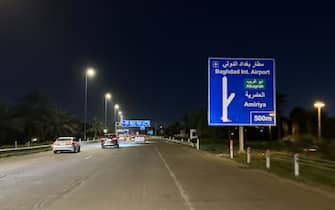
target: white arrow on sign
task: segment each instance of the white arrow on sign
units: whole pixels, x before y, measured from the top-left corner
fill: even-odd
[[[235,93],[231,93],[228,98],[228,80],[226,76],[225,75],[222,79],[222,115],[221,120],[224,122],[230,122],[229,118],[228,117],[228,107],[232,101],[235,96]]]

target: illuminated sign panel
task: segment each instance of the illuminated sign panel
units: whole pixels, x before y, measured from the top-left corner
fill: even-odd
[[[139,127],[141,128],[150,127],[150,120],[123,120],[121,123],[122,127]]]
[[[240,58],[209,58],[208,63],[208,124],[211,126],[237,125],[235,126],[252,125],[276,125],[275,90],[275,63],[274,59]]]

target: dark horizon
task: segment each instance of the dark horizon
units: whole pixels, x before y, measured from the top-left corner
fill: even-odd
[[[207,57],[241,57],[272,58],[276,59],[277,91],[287,95],[286,115],[294,106],[300,106],[308,110],[313,110],[313,101],[322,99],[326,104],[326,110],[331,116],[335,116],[335,99],[333,79],[335,66],[333,49],[335,48],[335,19],[332,12],[327,10],[325,4],[322,9],[304,3],[304,8],[298,3],[269,5],[249,3],[241,5],[233,3],[192,1],[192,3],[170,1],[166,2],[149,1],[143,2],[121,1],[117,2],[103,1],[33,1],[5,0],[0,3],[0,41],[1,73],[0,86],[2,91],[0,103],[16,103],[18,99],[36,90],[50,97],[54,102],[65,110],[73,113],[79,118],[83,117],[84,72],[89,65],[97,69],[97,76],[89,82],[89,118],[96,116],[103,120],[103,96],[108,90],[113,96],[112,103],[118,103],[123,107],[127,118],[149,118],[166,125],[180,118],[187,112],[207,107]]]

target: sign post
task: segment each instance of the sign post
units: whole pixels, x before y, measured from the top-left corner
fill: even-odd
[[[229,147],[230,153],[230,159],[233,159],[233,140],[230,140],[230,149]]]
[[[243,126],[239,126],[239,153],[243,153],[245,152],[244,149],[244,130]]]
[[[260,58],[209,58],[208,63],[208,126],[239,126],[240,152],[244,152],[244,139],[243,126],[276,126],[275,77],[275,63],[274,59]]]

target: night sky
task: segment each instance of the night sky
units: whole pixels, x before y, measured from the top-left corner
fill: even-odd
[[[326,109],[331,115],[335,115],[335,19],[332,5],[312,5],[279,1],[281,3],[256,3],[252,1],[231,3],[223,1],[139,1],[122,0],[118,1],[52,0],[0,0],[0,90],[0,102],[12,104],[16,102],[23,96],[35,91],[49,96],[57,105],[65,110],[73,113],[79,118],[83,117],[84,72],[86,67],[93,66],[97,71],[96,77],[89,81],[89,116],[103,119],[103,96],[107,90],[113,94],[113,101],[121,104],[127,118],[150,118],[159,123],[169,123],[178,119],[187,112],[207,107],[207,57],[229,57],[276,58],[277,90],[288,95],[288,104],[286,113],[295,106],[301,106],[307,109],[313,109],[313,100],[320,99],[326,102]]]

